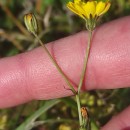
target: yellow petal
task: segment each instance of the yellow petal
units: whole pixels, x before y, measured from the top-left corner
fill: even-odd
[[[104,11],[106,4],[107,3],[101,1],[99,2],[98,2],[96,7],[96,11],[95,15],[100,16],[100,14]]]
[[[85,16],[89,19],[90,19],[90,15],[92,15],[94,18],[96,9],[96,5],[95,1],[89,1],[85,4],[84,4],[83,8],[85,12]]]
[[[74,2],[69,2],[67,5],[67,6],[70,10],[84,19],[83,15],[82,14],[82,10],[83,10],[79,5],[72,3]]]
[[[100,15],[105,14],[109,9],[111,5],[111,3],[109,1],[106,5],[105,9],[103,11]]]
[[[81,2],[81,0],[74,0],[74,3],[77,4]]]
[[[76,8],[74,7],[74,3],[70,2],[67,4],[67,7],[73,12],[77,14],[78,14],[78,12]]]

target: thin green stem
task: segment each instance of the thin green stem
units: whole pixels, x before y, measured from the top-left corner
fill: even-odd
[[[78,93],[76,96],[76,99],[77,105],[79,118],[79,124],[81,128],[82,125],[82,118],[81,111],[81,107],[79,95]]]
[[[88,40],[88,44],[86,50],[85,58],[83,68],[81,75],[80,81],[78,87],[78,95],[80,93],[81,87],[82,87],[85,75],[87,66],[89,56],[91,43],[92,35],[92,31],[89,31],[88,35],[89,34]]]
[[[40,39],[37,34],[34,33],[34,35],[41,45],[45,51],[48,55],[50,59],[57,69],[62,76],[66,82],[67,84],[70,88],[74,95],[78,94],[77,93],[73,86],[70,82],[66,75],[64,73],[55,60],[50,53],[46,47]]]

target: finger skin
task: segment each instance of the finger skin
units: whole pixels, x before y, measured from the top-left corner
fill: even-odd
[[[109,121],[111,122],[109,122],[100,130],[130,130],[130,105],[129,107],[118,115],[114,117]]]
[[[9,107],[23,103],[31,100],[44,99],[42,100],[57,98],[72,95],[72,92],[64,88],[69,88],[52,63],[47,55],[43,50],[44,49],[40,47],[32,51],[8,58],[4,58],[0,60],[0,108]],[[105,89],[125,87],[130,87],[130,27],[129,20],[130,22],[130,17],[126,17],[111,22],[103,25],[97,29],[94,32],[90,55],[85,79],[83,88],[85,90],[100,89]],[[75,35],[47,44],[47,47],[59,65],[72,82],[76,85],[78,84],[83,64],[84,57],[87,44],[87,32],[82,32]]]

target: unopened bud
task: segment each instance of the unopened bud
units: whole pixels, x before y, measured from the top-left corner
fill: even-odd
[[[34,14],[30,13],[28,15],[27,13],[24,17],[24,21],[27,28],[29,32],[30,32],[34,34],[38,32],[38,29],[37,20]]]

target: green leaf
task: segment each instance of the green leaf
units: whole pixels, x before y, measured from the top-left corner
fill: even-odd
[[[35,120],[48,110],[52,107],[60,102],[60,100],[56,99],[57,100],[53,100],[47,101],[44,105],[44,106],[39,109],[32,115],[26,120],[25,119],[25,123],[24,121],[20,126],[15,129],[18,130],[28,130],[32,129],[35,124]]]
[[[94,130],[99,130],[98,126],[97,125],[94,121],[91,121],[91,129]]]

